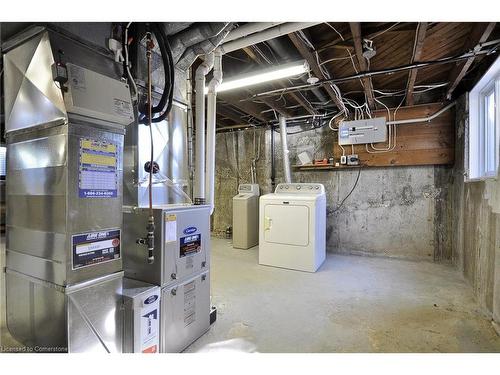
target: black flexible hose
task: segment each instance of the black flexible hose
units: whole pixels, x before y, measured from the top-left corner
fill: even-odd
[[[175,70],[173,58],[168,40],[163,29],[159,23],[151,23],[150,26],[151,31],[155,36],[160,50],[165,73],[165,84],[162,95],[157,105],[152,107],[151,111],[153,114],[160,113],[160,115],[152,118],[152,122],[156,123],[164,120],[170,112],[173,102],[173,94]],[[148,123],[148,118],[147,114],[141,114],[141,118],[139,122],[144,124]]]

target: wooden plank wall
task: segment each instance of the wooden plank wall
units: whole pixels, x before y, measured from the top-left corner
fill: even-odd
[[[363,166],[400,166],[423,165],[453,164],[455,139],[454,112],[452,108],[431,121],[412,124],[396,125],[396,146],[393,151],[381,153],[368,153],[364,144],[354,146],[354,153],[358,155]],[[443,107],[442,103],[435,103],[401,108],[396,112],[396,120],[422,118],[433,114]],[[371,112],[373,117],[389,117],[386,109]],[[335,162],[339,160],[342,151],[336,141],[334,147]],[[351,146],[344,146],[347,155],[351,153]],[[381,148],[388,144],[375,144],[375,147]],[[393,120],[394,109],[391,109],[391,120]]]

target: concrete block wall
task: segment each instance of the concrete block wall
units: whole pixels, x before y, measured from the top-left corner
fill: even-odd
[[[421,260],[451,261],[451,206],[449,196],[451,190],[452,168],[444,166],[420,166],[416,167],[398,167],[366,168],[361,170],[358,185],[339,210],[338,204],[350,191],[357,177],[358,170],[324,171],[298,171],[292,168],[292,181],[297,182],[318,182],[324,184],[327,192],[327,250],[331,252],[392,257]],[[215,235],[222,236],[227,226],[232,226],[232,197],[236,194],[238,183],[247,183],[251,181],[250,162],[254,154],[253,147],[254,130],[217,134],[215,209],[212,228]],[[307,150],[317,159],[331,156],[335,134],[327,127],[319,129],[288,135],[291,164],[297,163],[297,153]],[[260,141],[260,158],[257,164],[257,178],[263,195],[271,191],[271,163],[270,130],[255,130],[256,139]],[[276,183],[283,181],[280,138],[279,133],[275,131]],[[304,130],[296,127],[288,129],[290,134]]]

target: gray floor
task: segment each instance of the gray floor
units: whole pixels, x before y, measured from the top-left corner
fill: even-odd
[[[353,256],[330,255],[317,273],[312,274],[257,265],[258,249],[235,250],[228,240],[214,239],[212,253],[212,301],[218,310],[218,319],[209,332],[188,348],[187,352],[211,351],[306,352],[500,352],[500,337],[496,335],[489,320],[479,311],[473,299],[471,290],[456,270],[449,266],[428,263]],[[2,331],[0,346],[15,345],[4,328],[4,309],[0,308],[0,327]],[[0,305],[4,305],[4,293],[2,287]],[[0,250],[0,265],[4,262],[4,254]]]
[[[262,266],[258,266],[258,248],[245,251],[233,249],[229,240],[214,239],[212,254],[212,303],[218,307],[218,319],[209,332],[188,348],[189,352],[212,350],[238,350],[268,352],[500,352],[500,337],[496,335],[491,323],[478,309],[469,287],[458,272],[450,266],[429,263],[353,256],[330,255],[317,273],[313,274]]]

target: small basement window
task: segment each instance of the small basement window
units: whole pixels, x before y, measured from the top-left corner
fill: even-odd
[[[491,178],[496,178],[498,173],[500,141],[499,143],[500,129],[500,57],[495,62],[480,80],[469,94],[468,160],[468,180]]]

